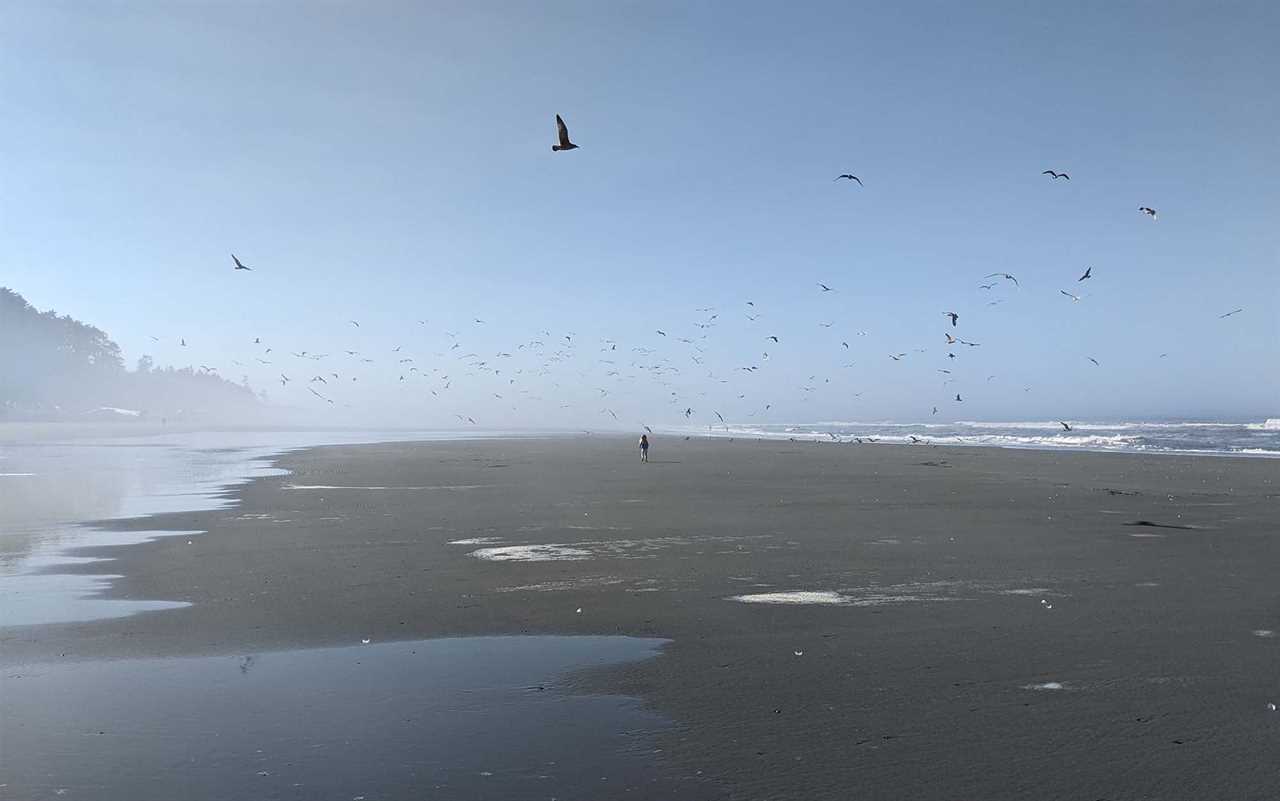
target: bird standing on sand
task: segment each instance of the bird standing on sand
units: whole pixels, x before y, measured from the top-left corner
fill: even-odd
[[[854,181],[856,182],[861,186],[863,185],[862,181],[856,176],[851,174],[842,174],[833,179],[836,181],[843,179]]]
[[[1153,221],[1157,219],[1157,213],[1155,209],[1148,207],[1143,206],[1138,209],[1141,213],[1150,216]]]
[[[233,254],[231,254],[234,264],[234,270],[239,270],[252,271],[252,268],[246,266],[242,264],[238,258]]]
[[[553,152],[564,151],[578,148],[579,146],[570,141],[569,134],[567,127],[560,115],[556,114],[556,123],[558,139],[558,144],[552,146]]]
[[[945,312],[944,315],[949,317],[954,328],[957,324],[958,318],[958,314],[954,312]]]
[[[1054,181],[1060,178],[1063,178],[1069,181],[1070,180],[1070,176],[1064,172],[1060,173],[1053,170],[1046,170],[1042,172],[1042,175],[1050,175]]]

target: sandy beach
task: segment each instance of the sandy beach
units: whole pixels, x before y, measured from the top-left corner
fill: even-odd
[[[659,656],[575,674],[578,689],[633,696],[673,725],[654,736],[655,772],[699,778],[697,797],[759,799],[1187,799],[1265,798],[1279,786],[1280,696],[1279,463],[1257,459],[656,438],[649,465],[639,463],[632,438],[594,437],[324,447],[288,453],[277,462],[290,472],[230,490],[239,502],[227,510],[157,516],[109,524],[118,528],[207,532],[76,554],[112,558],[110,597],[188,602],[188,607],[105,621],[4,629],[0,653],[7,675],[24,665],[161,657],[205,657],[470,635],[620,635],[668,640]]]

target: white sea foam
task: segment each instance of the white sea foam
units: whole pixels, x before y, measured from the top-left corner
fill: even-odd
[[[487,545],[497,543],[503,540],[497,537],[475,537],[450,541],[446,544],[453,545],[462,545],[466,546],[481,545]]]
[[[1046,691],[1065,690],[1069,688],[1066,684],[1058,682],[1045,682],[1043,683],[1024,685],[1023,689],[1038,691]]]
[[[728,599],[744,603],[765,604],[810,605],[814,604],[831,605],[844,605],[849,604],[855,599],[830,591],[791,591],[788,592],[764,593],[734,596]]]
[[[1274,638],[1276,634],[1275,630],[1258,629],[1251,632],[1254,636],[1262,638]]]
[[[594,556],[591,551],[560,544],[533,544],[484,548],[471,552],[470,556],[487,561],[522,561],[526,562],[543,561],[577,561],[590,559]]]
[[[1280,457],[1280,419],[1273,418],[1264,423],[1119,421],[1115,422],[1069,421],[1070,429],[1064,429],[1059,421],[962,421],[954,422],[826,421],[815,423],[732,424],[714,428],[683,427],[670,429],[671,433],[717,437],[743,437],[770,440],[820,441],[831,444],[912,444],[997,447],[1021,449],[1058,449],[1199,455],[1204,454],[1256,457]]]

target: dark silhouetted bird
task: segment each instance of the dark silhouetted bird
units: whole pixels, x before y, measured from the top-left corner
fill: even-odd
[[[248,267],[241,263],[239,259],[233,254],[231,254],[235,265],[233,269],[235,270],[239,270],[252,271],[252,268]]]
[[[860,186],[864,184],[862,182],[857,176],[850,174],[842,174],[833,179],[836,181],[843,179],[849,180],[857,182]]]
[[[1143,206],[1138,209],[1140,212],[1150,216],[1153,220],[1157,220],[1157,213],[1155,209],[1148,207]]]
[[[556,114],[556,121],[558,140],[558,144],[552,146],[552,151],[564,151],[578,148],[579,146],[570,141],[569,134],[567,127],[560,115]]]
[[[1091,267],[1088,267],[1085,272],[1078,280],[1079,283],[1087,279],[1091,278]]]
[[[1050,175],[1055,180],[1062,178],[1070,180],[1069,174],[1064,173],[1060,173],[1053,170],[1046,170],[1042,172],[1042,175]]]
[[[944,315],[949,317],[954,328],[957,324],[958,318],[958,314],[953,312],[945,312]]]

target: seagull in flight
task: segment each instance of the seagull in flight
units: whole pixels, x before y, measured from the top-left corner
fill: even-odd
[[[1155,209],[1148,207],[1144,206],[1137,209],[1142,213],[1150,216],[1153,221],[1157,219],[1157,213]]]
[[[948,345],[952,345],[957,343],[959,341],[953,336],[949,333],[943,333],[946,337]]]
[[[360,325],[357,321],[354,320],[349,320],[348,323],[359,329]]]
[[[1060,294],[1070,298],[1075,302],[1080,302],[1080,297],[1064,290],[1060,290]]]
[[[779,340],[777,336],[769,336],[765,338],[774,341],[772,342],[779,343]]]
[[[829,292],[834,291],[834,289],[820,282],[817,285],[821,288],[822,292]]]
[[[862,181],[856,176],[851,174],[842,174],[837,176],[834,180],[837,181],[843,179],[854,181],[858,183],[861,187],[863,185]]]
[[[1092,357],[1088,357],[1088,360],[1092,362],[1095,366],[1100,366],[1100,364],[1096,359]]]
[[[949,317],[954,328],[957,324],[958,318],[958,314],[954,312],[944,312],[944,315]]]
[[[1042,175],[1050,175],[1054,181],[1060,178],[1063,178],[1069,181],[1070,180],[1070,176],[1064,172],[1060,173],[1053,170],[1046,170],[1042,172]]]
[[[900,361],[902,357],[908,355],[905,353],[895,354],[890,354],[890,358],[896,361]]]
[[[558,113],[555,118],[557,128],[558,144],[552,146],[553,152],[566,151],[580,147],[570,141],[569,134],[567,127],[560,115]]]
[[[252,271],[252,268],[246,266],[233,254],[231,254],[233,261],[235,265],[233,269],[238,270]]]
[[[1006,273],[995,273],[984,276],[984,279],[993,278],[1003,278],[1012,281],[1016,286],[1020,286],[1017,279],[1013,275]]]
[[[962,398],[960,394],[958,392],[955,397],[955,401],[958,402],[962,402]]]
[[[1064,431],[1071,431],[1072,427],[1067,423],[1059,420],[1059,424],[1063,427]]]
[[[726,422],[725,421],[722,415],[717,411],[715,412],[714,412],[722,424]]]
[[[1078,280],[1079,283],[1087,279],[1091,278],[1091,267],[1088,267],[1085,272]]]
[[[1244,308],[1239,308],[1225,314],[1219,315],[1219,319],[1224,319],[1244,311]]]
[[[180,338],[180,347],[186,347],[187,343],[185,342],[185,338]]]

